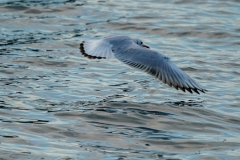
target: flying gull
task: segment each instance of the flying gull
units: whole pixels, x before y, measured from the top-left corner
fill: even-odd
[[[93,40],[83,41],[80,45],[80,51],[82,54],[84,56],[91,59],[108,59],[115,58],[124,63],[132,67],[137,68],[144,71],[160,80],[164,83],[176,89],[180,89],[185,92],[185,89],[191,93],[195,92],[199,94],[199,92],[205,93],[207,90],[202,87],[172,62],[169,58],[162,54],[158,52],[151,50],[148,46],[144,45],[140,39],[134,39],[127,36],[111,36],[103,39],[97,40]]]

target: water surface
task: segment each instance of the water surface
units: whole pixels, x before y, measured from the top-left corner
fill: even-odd
[[[238,0],[222,1],[218,0],[200,1],[184,0],[158,1],[151,0],[134,2],[125,0],[117,1],[92,1],[58,0],[45,1],[27,0],[1,0],[0,5],[0,107],[0,158],[5,159],[107,159],[129,160],[140,159],[240,159],[240,88],[240,53],[239,49],[240,41],[240,4]],[[111,34],[126,35],[142,39],[150,48],[158,51],[168,56],[181,68],[208,90],[207,94],[200,95],[181,92],[167,86],[150,76],[140,71],[131,69],[116,60],[88,60],[79,53],[79,43],[84,40],[99,39]]]

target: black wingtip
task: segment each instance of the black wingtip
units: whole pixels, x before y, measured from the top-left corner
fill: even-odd
[[[80,42],[80,48],[79,46],[80,51],[83,56],[88,58],[91,59],[107,59],[104,57],[92,56],[86,53],[84,47],[84,40],[81,44]]]
[[[207,92],[209,92],[205,89],[192,88],[188,88],[177,86],[173,86],[174,88],[178,90],[179,87],[184,93],[186,90],[190,93],[193,94],[194,92],[200,95],[200,92],[204,93]]]
[[[185,92],[185,88],[184,87],[180,87],[180,89],[184,92]]]
[[[195,93],[199,94],[201,93],[199,93],[197,88],[195,88],[193,89]]]

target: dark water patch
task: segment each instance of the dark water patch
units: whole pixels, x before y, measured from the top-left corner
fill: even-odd
[[[177,154],[171,153],[167,153],[163,151],[151,151],[147,150],[147,143],[144,148],[143,145],[144,144],[132,144],[130,148],[113,147],[109,147],[105,145],[96,145],[82,146],[90,149],[91,147],[91,151],[93,149],[103,153],[107,153],[112,155],[111,158],[122,160],[126,158],[132,157],[136,157],[133,159],[157,159],[165,157],[174,157]],[[165,158],[167,159],[169,158]],[[178,159],[177,157],[176,159]]]
[[[34,36],[32,35],[34,34],[30,34],[29,36],[22,37],[11,39],[3,41],[4,42],[0,45],[2,46],[15,45],[22,44],[26,44],[39,43],[44,42],[42,41],[47,39],[49,38],[41,37],[43,38],[38,38]]]
[[[99,21],[89,22],[84,25],[90,25],[95,24],[108,22],[109,23],[113,21],[117,21],[118,20],[123,19],[126,17],[124,16],[121,17],[112,19],[108,19],[103,21]]]
[[[235,45],[239,46],[240,44],[240,42],[235,42],[230,45],[236,46]]]
[[[9,75],[16,73],[15,71],[5,70],[0,70],[0,73],[7,74],[11,74]]]
[[[40,15],[42,16],[38,15],[40,16],[30,16],[27,18],[31,19],[35,20],[34,19],[38,20],[45,19],[53,19],[57,17],[53,15],[52,16],[50,15]],[[35,11],[36,13],[38,12],[36,11]]]
[[[123,24],[115,22],[110,22],[106,24],[109,25],[107,26],[118,29],[119,30],[129,30],[127,31],[135,30],[142,31],[146,31],[147,29],[144,25],[140,24],[130,23],[123,23]],[[144,24],[147,25],[152,25],[150,24]]]
[[[198,60],[193,61],[200,64],[202,64],[207,65],[208,63],[209,62]]]
[[[141,20],[148,20],[153,18],[156,19],[154,18],[159,19],[164,18],[160,15],[157,15],[153,14],[151,15],[141,15],[137,16],[129,17],[129,19],[136,20],[136,19],[140,21]]]
[[[210,32],[206,38],[224,38],[233,37],[233,35],[226,32],[211,32],[211,34]]]
[[[164,140],[179,139],[184,139],[184,137],[180,136],[181,137],[174,136],[170,136],[170,134],[173,134],[166,131],[156,129],[145,127],[136,127],[134,128],[127,128],[133,131],[134,132],[136,132],[138,138],[139,137],[146,137],[148,139],[160,139]]]
[[[90,101],[78,101],[74,102],[58,101],[54,101],[42,99],[37,99],[30,103],[27,103],[34,105],[37,110],[45,111],[50,112],[56,112],[69,111],[76,110],[80,112],[81,113],[92,111],[95,109],[95,108],[100,110],[101,112],[101,108],[97,108],[97,106],[101,106],[103,102],[101,101],[94,102]],[[112,112],[104,109],[106,108],[103,108],[102,111],[110,112]],[[92,108],[86,108],[86,106],[95,106]],[[113,108],[112,110],[114,110]]]
[[[216,13],[219,13],[224,15],[228,15],[235,14],[234,12],[226,11],[216,11]]]
[[[28,10],[24,13],[35,14],[39,14],[43,13],[39,10],[35,9],[30,9]]]
[[[199,3],[192,0],[178,0],[173,3],[178,4],[186,4],[191,3],[189,4],[195,3]]]
[[[124,92],[131,92],[136,88],[132,87],[127,87],[129,88],[118,88],[120,89]]]
[[[234,71],[232,73],[238,76],[240,76],[240,72]]]
[[[119,111],[113,108],[107,107],[103,107],[95,109],[95,111],[100,111],[110,113],[118,113]],[[122,112],[123,114],[125,113],[123,112]],[[127,113],[126,111],[125,114]]]
[[[232,63],[226,63],[222,64],[226,67],[231,68],[233,67],[236,68],[240,68],[240,64],[231,62]]]
[[[150,115],[148,116],[152,115],[165,116],[171,116],[175,115],[170,113],[164,112],[151,110],[147,110],[134,108],[130,108],[131,106],[130,104],[130,107],[128,103],[121,103],[123,104],[120,104],[124,106],[124,108],[118,107],[120,108],[111,107],[113,106],[107,107],[109,104],[105,107],[106,106],[96,108],[96,109],[93,110],[97,111],[101,111],[111,113],[121,113],[123,114],[132,113],[130,112],[144,115]],[[144,104],[141,104],[141,106],[144,106]],[[113,103],[115,102],[110,102]],[[152,117],[147,117],[150,118]]]
[[[189,152],[193,154],[192,152],[199,152],[200,149],[203,154],[205,151],[206,150],[214,150],[219,148],[220,149],[216,151],[217,153],[221,153],[224,148],[229,145],[233,147],[230,148],[234,148],[239,147],[239,145],[238,143],[230,142],[222,143],[224,142],[198,142],[190,141],[188,142],[184,140],[177,141],[168,143],[168,141],[156,140],[145,140],[144,143],[148,143],[149,144],[153,147],[159,147],[163,149],[167,150],[167,148],[171,150],[175,150],[176,152],[180,151]]]
[[[174,114],[164,112],[156,111],[151,111],[139,109],[131,108],[127,108],[126,111],[131,111],[132,112],[141,114],[146,115],[153,115],[168,116],[173,116]]]
[[[29,7],[18,5],[12,5],[8,6],[4,6],[4,8],[8,9],[17,10],[15,11],[20,11],[29,9]]]
[[[237,32],[240,32],[240,28],[234,30]]]
[[[86,114],[81,114],[81,117],[84,117],[90,120],[100,120],[101,118],[101,121],[110,121],[118,123],[126,123],[124,122],[138,124],[143,124],[143,123],[140,119],[136,117],[132,117],[124,114],[118,114],[108,115],[110,116],[106,115],[103,115],[99,113],[95,112],[96,113]]]
[[[110,86],[120,86],[128,84],[129,83],[119,83],[121,84],[117,84],[109,85]]]
[[[17,138],[19,136],[13,135],[0,135],[1,137],[6,138]]]
[[[180,106],[185,107],[183,106],[188,107],[203,107],[202,102],[204,101],[198,100],[200,101],[190,100],[186,100],[188,101],[184,101],[170,102],[164,102],[167,104],[172,104],[178,106]]]
[[[226,32],[203,32],[191,30],[192,31],[172,32],[167,30],[169,29],[154,29],[150,31],[148,31],[148,33],[161,36],[179,37],[186,37],[184,36],[191,37],[208,38],[212,39],[225,38],[231,38],[235,36],[231,34]]]
[[[116,95],[112,95],[107,97],[102,100],[102,102],[114,102],[112,100],[114,99],[121,98],[125,97],[125,95],[119,94],[114,94]]]
[[[46,124],[50,121],[44,120],[32,120],[24,119],[20,119],[18,120],[9,122],[12,123],[29,123],[32,124],[30,123],[39,124]]]
[[[185,68],[180,68],[185,71],[196,72],[200,70],[198,69],[196,69],[192,67],[183,67]]]
[[[60,68],[58,67],[69,67],[77,64],[76,62],[68,61],[64,60],[66,61],[59,60],[61,61],[56,61],[56,60],[55,58],[54,60],[51,56],[45,55],[45,56],[29,57],[23,58],[20,60],[16,60],[14,61],[15,63],[26,64],[33,66],[31,67],[36,66],[51,67],[55,68],[54,67]],[[34,49],[36,53],[37,52],[39,51]],[[53,59],[53,60],[47,60],[49,59]],[[32,48],[31,50],[33,50]]]
[[[2,5],[18,6],[20,5],[35,6],[50,6],[61,5],[69,3],[76,3],[77,6],[82,5],[82,3],[77,3],[76,1],[72,0],[68,0],[52,1],[37,1],[31,0],[23,1],[25,0],[21,0],[19,1],[9,1],[0,3]]]
[[[15,36],[4,33],[3,36],[7,37],[1,42],[0,46],[5,47],[10,46],[14,46],[28,44],[35,44],[33,43],[42,44],[40,43],[45,44],[45,42],[50,40],[57,41],[62,39],[58,36],[69,34],[71,34],[70,38],[71,37],[77,37],[80,35],[82,35],[78,33],[83,31],[78,29],[72,29],[74,30],[69,30],[53,32],[38,31],[30,32],[23,31],[19,30],[12,30],[16,32]],[[12,51],[15,49],[4,48],[1,50],[6,51]],[[33,47],[28,47],[28,49],[31,49]],[[32,50],[35,51],[39,51],[39,49],[37,50]],[[20,48],[20,50],[23,50],[23,48]],[[66,39],[68,39],[67,37]]]

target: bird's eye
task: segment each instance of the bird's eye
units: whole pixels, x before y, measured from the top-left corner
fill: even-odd
[[[142,44],[142,42],[139,43]]]

